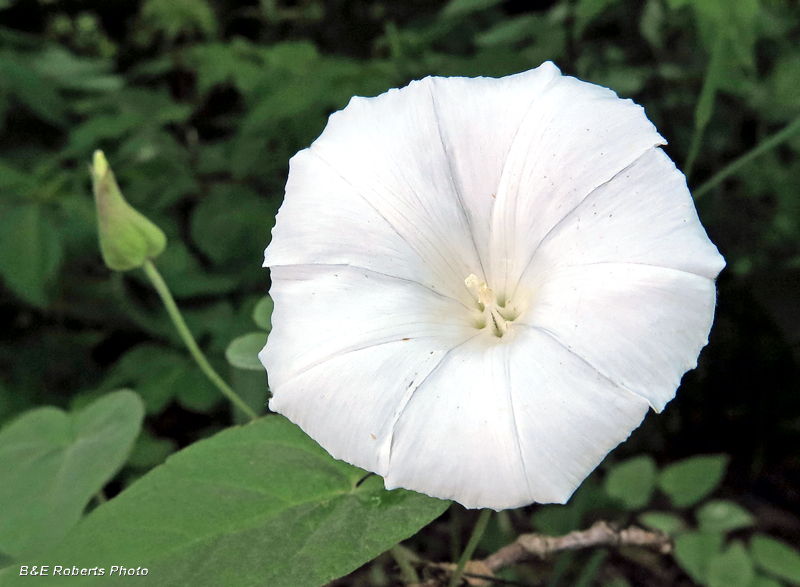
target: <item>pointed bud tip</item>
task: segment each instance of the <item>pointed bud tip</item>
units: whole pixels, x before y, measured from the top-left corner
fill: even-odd
[[[102,150],[95,150],[93,157],[93,162],[92,171],[95,177],[99,178],[103,176],[107,173],[108,169],[108,163]]]
[[[124,198],[102,151],[98,150],[94,153],[91,171],[98,221],[99,239],[102,256],[106,265],[112,270],[123,271],[140,267],[149,259],[153,259],[162,253],[166,245],[166,237],[161,229],[132,207]]]

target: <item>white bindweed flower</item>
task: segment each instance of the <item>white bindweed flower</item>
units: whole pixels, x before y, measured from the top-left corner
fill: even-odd
[[[551,62],[536,69],[503,78],[427,78],[370,99],[357,97],[331,117],[321,137],[291,160],[285,198],[264,260],[272,275],[273,329],[260,358],[268,371],[273,395],[269,408],[288,416],[335,457],[384,476],[387,488],[402,487],[460,502],[467,507],[512,508],[535,502],[564,502],[607,453],[640,424],[649,407],[662,410],[706,343],[715,308],[715,278],[725,263],[701,226],[683,176],[659,147],[665,143],[640,107],[605,88],[563,76]]]

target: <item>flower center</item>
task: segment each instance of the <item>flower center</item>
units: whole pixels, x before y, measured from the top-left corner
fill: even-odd
[[[465,280],[466,287],[472,292],[477,294],[477,306],[480,316],[475,323],[476,328],[481,329],[489,327],[495,336],[501,337],[508,331],[510,324],[520,314],[512,304],[506,304],[505,300],[497,297],[484,281],[480,281],[475,274],[470,274]]]

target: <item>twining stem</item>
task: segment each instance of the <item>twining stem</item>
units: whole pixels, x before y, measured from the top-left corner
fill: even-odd
[[[756,158],[769,151],[788,139],[800,131],[800,117],[798,117],[782,130],[760,143],[753,149],[731,162],[693,192],[694,199],[696,200],[708,192],[712,190],[730,176],[736,173],[743,167]]]
[[[463,510],[459,508],[451,508],[449,525],[450,529],[450,560],[457,560],[461,552],[461,535],[463,524]]]
[[[485,530],[491,516],[492,510],[487,509],[483,509],[475,526],[465,549],[458,561],[456,568],[450,578],[449,587],[457,587],[465,570],[466,565],[470,560]]]
[[[237,407],[251,419],[258,418],[257,414],[234,392],[212,367],[199,347],[181,314],[175,301],[164,280],[149,258],[143,265],[144,271],[153,284],[161,299],[174,325],[189,351],[201,370],[216,387]]]

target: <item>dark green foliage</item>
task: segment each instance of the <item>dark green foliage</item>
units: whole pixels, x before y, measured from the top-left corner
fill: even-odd
[[[0,217],[0,270],[5,284],[23,300],[37,306],[46,306],[48,301],[47,287],[52,281],[61,261],[61,243],[57,236],[52,223],[44,216],[41,204],[28,203],[23,205],[9,206]]]
[[[783,542],[766,536],[757,535],[751,540],[750,549],[757,566],[770,574],[785,580],[794,585],[800,585],[800,552]]]
[[[696,582],[701,585],[707,585],[709,576],[709,566],[712,560],[721,553],[724,538],[722,533],[712,533],[690,532],[677,537],[675,541],[675,558],[684,571]]]
[[[716,555],[710,560],[707,570],[707,583],[709,587],[749,587],[755,578],[754,565],[745,548],[740,542],[735,542],[723,552]]]
[[[608,495],[620,501],[627,509],[637,509],[645,506],[649,502],[656,483],[656,465],[654,459],[648,455],[642,455],[617,465],[610,471],[605,480],[605,490]]]
[[[670,498],[673,504],[678,507],[692,506],[715,490],[721,482],[724,476],[728,461],[728,457],[723,455],[693,457],[677,463],[672,464],[663,470],[658,478],[659,486]]]
[[[674,561],[697,584],[709,587],[757,587],[771,585],[769,577],[756,576],[757,567],[788,582],[800,582],[800,552],[779,540],[764,535],[753,535],[748,548],[739,540],[726,541],[731,533],[753,526],[756,522],[755,516],[737,503],[727,500],[712,500],[698,504],[705,497],[718,491],[723,480],[728,458],[724,455],[704,455],[682,460],[664,467],[659,473],[651,459],[646,456],[636,457],[610,467],[605,480],[604,491],[627,509],[637,509],[649,504],[657,477],[659,487],[667,496],[678,512],[650,511],[640,514],[637,519],[644,526],[669,535],[674,539]],[[698,528],[690,528],[686,522],[686,512],[679,511],[696,506],[694,516]],[[569,519],[572,515],[565,509],[561,511],[561,519]],[[647,500],[643,498],[647,487]],[[594,506],[600,505],[596,500]]]
[[[715,500],[707,503],[698,510],[696,515],[699,526],[702,530],[712,532],[727,532],[751,526],[755,520],[753,516],[746,510],[734,502],[723,500]]]
[[[226,351],[226,357],[228,361],[232,366],[248,370],[263,371],[263,367],[257,357],[258,352],[263,349],[267,339],[267,333],[259,332],[254,332],[239,337],[232,342]]]

